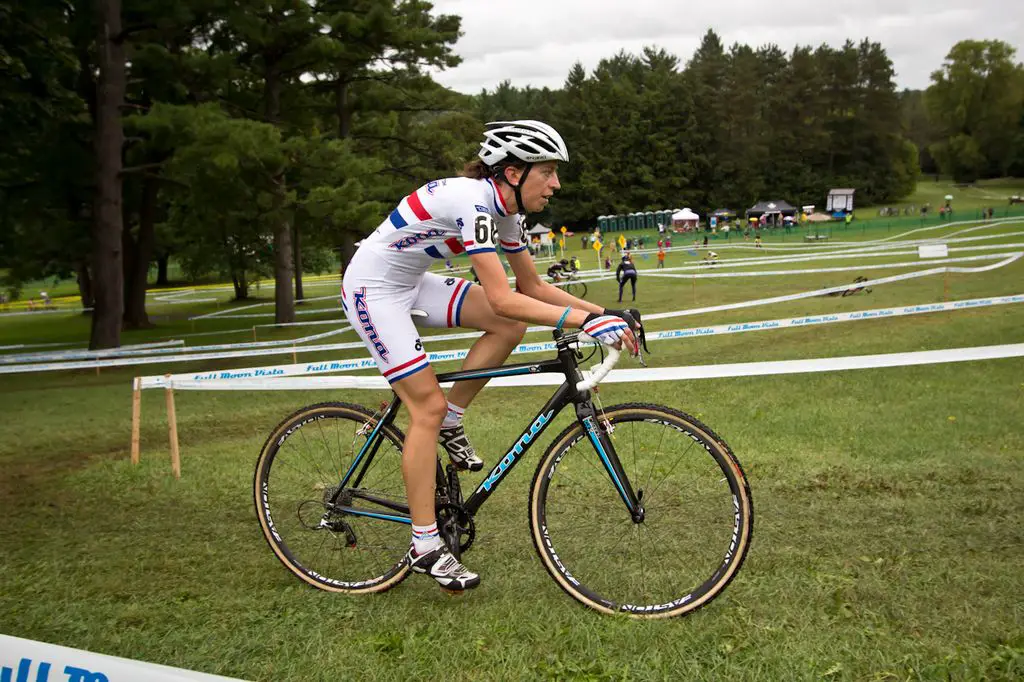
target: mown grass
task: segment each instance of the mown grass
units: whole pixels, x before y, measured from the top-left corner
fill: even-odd
[[[698,416],[728,441],[748,472],[755,505],[754,541],[747,562],[732,586],[708,608],[681,620],[646,623],[602,616],[579,607],[555,586],[536,559],[528,535],[525,503],[534,451],[478,516],[478,541],[465,560],[483,575],[483,587],[460,599],[448,598],[421,577],[379,597],[350,598],[306,589],[278,564],[260,535],[251,502],[251,471],[264,437],[277,422],[301,404],[336,399],[374,405],[384,392],[177,392],[183,479],[170,477],[162,393],[143,392],[142,465],[129,464],[130,376],[292,362],[289,356],[231,360],[0,377],[3,436],[0,448],[0,630],[8,634],[252,680],[419,679],[1020,679],[1024,674],[1024,429],[1024,359],[822,374],[610,385],[600,393],[606,404],[636,400],[667,403]],[[1024,306],[1011,305],[956,312],[652,343],[652,366],[805,358],[1022,342]],[[1020,261],[989,273],[922,277],[847,297],[817,297],[778,305],[654,321],[652,330],[1021,293],[1024,265]],[[674,280],[640,276],[640,305],[647,313],[806,291],[850,281],[858,271],[784,277]],[[485,390],[467,415],[468,430],[488,462],[494,462],[549,392],[547,388]],[[82,339],[81,319],[5,319],[2,334],[39,341]],[[217,309],[198,303],[157,328],[128,335],[132,342],[189,332],[188,314]],[[614,301],[615,282],[592,283],[593,300]],[[195,330],[229,329],[245,322],[205,320]],[[261,338],[300,336],[297,330],[261,331]],[[536,448],[544,448],[568,417],[564,415]],[[427,350],[466,347],[457,341],[429,344]],[[236,334],[191,343],[233,342]],[[322,357],[363,357],[355,349]]]

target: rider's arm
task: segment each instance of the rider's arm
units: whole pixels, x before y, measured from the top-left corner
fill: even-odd
[[[522,252],[506,253],[506,257],[516,277],[518,291],[532,298],[559,306],[564,310],[565,305],[589,312],[602,313],[604,308],[585,300],[576,298],[561,288],[544,281],[537,272],[532,257],[527,250]]]
[[[573,305],[574,297],[562,293],[568,300],[559,304],[536,299],[528,295],[518,293],[510,287],[503,268],[497,255],[492,252],[470,254],[470,258],[492,309],[501,316],[522,321],[555,326],[562,316],[566,306],[573,307],[563,323],[565,327],[581,327],[590,312],[603,312],[602,308],[591,305],[587,307]],[[533,270],[533,276],[539,280],[537,273]]]

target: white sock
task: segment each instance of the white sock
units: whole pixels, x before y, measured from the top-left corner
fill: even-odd
[[[426,526],[412,525],[412,540],[415,551],[417,555],[421,555],[434,549],[442,545],[436,522]]]
[[[450,402],[447,402],[448,410],[443,422],[441,428],[454,428],[462,424],[465,409]]]

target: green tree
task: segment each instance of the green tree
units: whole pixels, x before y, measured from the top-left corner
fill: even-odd
[[[997,176],[1005,174],[1018,153],[1018,136],[1024,105],[1024,67],[1014,60],[1016,49],[1001,41],[964,40],[956,44],[947,55],[942,67],[931,74],[932,84],[927,90],[925,96],[932,122],[939,130],[942,140],[932,146],[931,151],[943,172],[953,175],[959,181],[972,181],[980,176]]]

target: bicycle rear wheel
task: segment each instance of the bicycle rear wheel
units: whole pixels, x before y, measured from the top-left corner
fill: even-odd
[[[711,601],[727,586],[741,566],[751,541],[753,513],[750,491],[741,466],[721,439],[696,419],[665,406],[633,403],[614,406],[604,411],[616,454],[645,511],[644,520],[635,524],[580,424],[575,422],[556,437],[539,464],[531,486],[529,513],[533,543],[547,571],[564,591],[585,605],[606,613],[621,613],[640,618],[661,618],[688,614]]]
[[[339,485],[377,425],[377,416],[362,406],[343,403],[323,403],[301,408],[277,426],[264,445],[258,459],[254,477],[254,502],[263,534],[277,558],[294,574],[309,585],[328,591],[354,593],[381,592],[401,582],[409,574],[404,557],[409,545],[409,528],[388,505],[401,506],[407,504],[401,470],[401,448],[405,436],[394,425],[380,429],[382,439],[357,488],[351,485],[339,491]],[[342,511],[342,507],[362,509],[380,515],[376,518]]]
[[[582,299],[586,297],[587,291],[587,286],[585,282],[574,281],[565,286],[565,291],[574,297]]]

